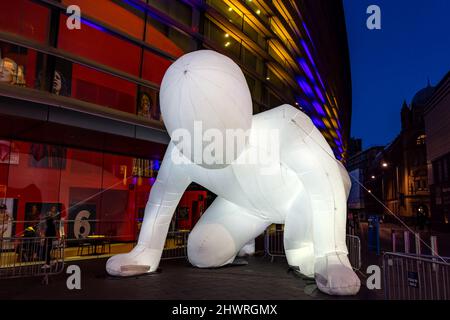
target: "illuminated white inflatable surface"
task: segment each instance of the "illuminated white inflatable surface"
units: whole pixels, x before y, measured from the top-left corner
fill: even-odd
[[[315,278],[318,288],[323,292],[334,295],[353,295],[359,291],[360,281],[352,269],[347,256],[346,237],[346,205],[351,183],[347,172],[340,162],[336,160],[329,145],[306,114],[289,105],[283,105],[265,112],[252,116],[252,101],[243,73],[231,59],[212,51],[203,50],[187,54],[173,63],[166,73],[161,86],[160,99],[164,121],[172,140],[168,147],[160,168],[157,179],[151,190],[137,246],[130,253],[117,255],[108,260],[106,268],[109,274],[119,276],[135,275],[155,271],[158,267],[171,219],[184,192],[191,182],[195,182],[215,193],[217,197],[195,226],[188,239],[188,257],[191,264],[201,268],[219,267],[231,263],[237,255],[245,255],[254,250],[254,239],[273,223],[285,224],[284,243],[288,265],[300,268],[301,273]],[[203,150],[208,147],[208,143],[195,141],[196,125],[200,120],[203,130],[212,129],[215,136],[225,135],[223,146],[229,140],[225,133],[230,129],[249,129],[244,143],[233,148],[234,152],[212,153],[216,158],[229,160],[206,164],[198,161],[198,153],[193,144]],[[178,138],[182,128],[193,136],[192,141]]]

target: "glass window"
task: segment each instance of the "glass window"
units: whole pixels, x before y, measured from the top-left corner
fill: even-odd
[[[424,145],[426,140],[426,135],[421,135],[417,137],[416,144],[419,145]]]
[[[3,42],[0,42],[0,82],[20,86],[34,87],[35,79],[35,73],[37,61],[37,52],[31,49],[21,47],[11,44]]]
[[[149,17],[148,20],[146,34],[146,42],[152,45],[173,56],[178,57],[185,53],[193,51],[196,49],[196,43],[194,39],[187,35],[182,33],[177,30],[154,19]]]
[[[276,74],[269,68],[267,68],[267,75],[266,80],[268,81],[279,89],[282,90],[284,90],[285,89],[285,85],[283,81],[279,78],[277,74]]]
[[[49,28],[50,10],[44,6],[38,4],[33,1],[27,0],[17,0],[13,1],[0,1],[0,30],[2,30],[18,34],[25,37],[38,41],[42,43],[46,43],[48,38]]]
[[[69,246],[78,244],[79,240],[91,235],[102,235],[110,237],[115,241],[135,241],[144,213],[146,203],[160,166],[160,159],[144,159],[121,155],[77,149],[54,145],[31,142],[0,140],[0,150],[4,156],[0,159],[0,202],[7,205],[7,209],[11,222],[8,235],[21,234],[25,226],[32,225],[43,233],[42,217],[50,211],[65,219],[65,230]],[[207,191],[189,191],[182,196],[173,228],[191,229],[206,209]]]
[[[278,63],[286,68],[290,68],[290,66],[286,60],[275,50],[276,46],[276,45],[272,43],[269,45],[269,49],[268,51],[270,56],[275,59]]]
[[[204,34],[207,39],[212,41],[223,49],[227,54],[237,59],[240,59],[241,45],[240,40],[236,39],[233,35],[222,29],[208,19],[206,19],[205,22]]]
[[[256,1],[254,2],[251,0],[244,0],[246,3],[258,17],[259,18],[265,23],[268,24],[270,20],[269,16],[266,11],[257,4]]]
[[[101,209],[102,189],[102,176],[103,154],[99,152],[90,151],[68,148],[67,155],[67,169],[62,171],[61,178],[61,188],[62,199],[68,204],[68,209],[65,214],[67,223],[66,230],[67,237],[69,240],[69,245],[76,245],[75,239],[81,239],[93,234],[98,234],[96,228],[102,224],[98,219],[98,213]],[[78,223],[79,220],[83,220],[83,224]]]
[[[241,59],[243,63],[246,67],[260,75],[263,75],[264,71],[264,64],[262,59],[257,55],[252,52],[248,49],[243,46],[242,47],[242,59]]]
[[[244,72],[244,75],[247,81],[252,97],[255,101],[260,101],[261,99],[261,82],[258,80],[257,80],[251,76]]]
[[[271,108],[279,106],[283,104],[281,100],[275,94],[270,91],[268,93],[268,104]]]
[[[103,221],[100,231],[101,234],[108,234],[115,237],[120,236],[119,240],[128,241],[133,240],[135,233],[134,200],[133,179],[132,173],[133,165],[133,158],[124,156],[108,154],[104,154],[103,161],[102,191],[101,209],[97,218]]]
[[[246,35],[256,43],[262,48],[265,49],[266,47],[266,40],[262,33],[255,29],[250,22],[249,18],[246,16],[244,16],[243,31]]]
[[[15,200],[17,204],[17,215],[12,217],[14,221],[21,221],[15,224],[14,233],[20,233],[23,229],[24,225],[23,220],[40,220],[43,214],[46,214],[55,205],[57,211],[61,211],[67,208],[60,202],[60,185],[61,171],[67,167],[66,160],[66,155],[67,149],[60,146],[48,145],[28,142],[14,141],[14,146],[16,154],[15,161],[11,161],[9,165],[7,192],[7,198]]]
[[[40,53],[37,54],[37,64],[35,70],[35,82],[34,86],[36,89],[48,91],[56,95],[65,96],[71,96],[72,85],[72,62]],[[47,65],[47,69],[43,67]]]
[[[66,218],[66,234],[70,245],[78,244],[75,240],[96,234],[110,236],[117,241],[131,241],[136,239],[135,209],[137,201],[135,185],[140,187],[140,206],[145,205],[151,185],[158,170],[143,170],[143,174],[151,172],[151,176],[145,177],[145,181],[139,181],[135,170],[136,160],[131,157],[69,148],[62,146],[29,142],[2,140],[0,144],[1,151],[12,150],[7,157],[0,161],[0,192],[2,192],[2,203],[6,203],[14,223],[8,232],[20,235],[26,225],[34,225],[38,231],[43,232],[41,223],[43,216],[50,211],[55,211],[58,217]],[[152,161],[140,159],[140,164],[147,167]]]
[[[256,29],[251,21],[252,18],[246,15],[235,7],[231,7],[223,1],[215,0],[209,0],[206,2],[218,11],[231,23],[240,30],[244,32],[247,36],[264,49],[266,46],[266,40],[264,36]],[[261,18],[265,17],[263,10],[256,5],[250,2],[246,3],[252,5],[252,9],[257,16]]]
[[[163,0],[148,0],[148,4],[165,13],[175,20],[188,26],[192,26],[192,7],[185,3],[179,0],[169,0],[171,1]]]
[[[239,30],[242,30],[242,25],[243,21],[242,16],[243,16],[242,12],[238,10],[227,5],[224,1],[212,0],[207,0],[207,3],[217,10],[218,11],[231,23],[235,25]]]

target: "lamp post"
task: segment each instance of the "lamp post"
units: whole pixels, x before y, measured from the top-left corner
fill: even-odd
[[[388,205],[387,202],[387,198],[385,195],[385,185],[384,181],[385,175],[385,169],[387,169],[389,165],[388,164],[387,162],[383,161],[381,165],[382,169],[381,183],[382,195],[382,200],[386,207]],[[383,207],[382,213],[383,221],[385,220],[384,218],[385,216],[384,211],[385,213],[385,209]]]

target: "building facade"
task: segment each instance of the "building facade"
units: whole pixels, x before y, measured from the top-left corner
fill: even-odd
[[[164,72],[177,57],[194,50],[211,49],[229,56],[242,68],[252,94],[255,114],[285,103],[292,104],[307,113],[329,142],[338,160],[346,158],[351,116],[351,84],[347,42],[342,3],[338,1],[312,0],[307,1],[163,0],[67,0],[57,1],[17,0],[0,2],[0,151],[0,197],[7,205],[14,223],[13,233],[20,233],[27,221],[34,220],[54,206],[69,223],[68,237],[82,238],[90,233],[107,234],[121,240],[135,240],[147,199],[169,139],[159,110],[158,91]],[[179,206],[173,228],[190,229],[208,205],[209,193],[197,186],[190,186]],[[70,29],[66,9],[70,5],[77,5],[81,10],[81,29]]]
[[[414,224],[418,221],[417,217],[421,215],[429,217],[430,213],[430,192],[428,184],[427,162],[426,158],[427,150],[426,146],[427,138],[425,132],[424,113],[426,104],[436,89],[429,84],[428,86],[416,93],[409,105],[404,101],[401,111],[401,131],[397,137],[378,154],[368,169],[368,173],[371,178],[367,186],[372,193],[382,204],[376,200],[372,202],[371,212],[383,215],[387,219],[394,221],[396,220],[391,213],[401,217],[404,221]]]
[[[450,127],[450,73],[447,74],[436,87],[436,89],[426,106],[424,118],[425,122],[425,129],[427,140],[427,152],[428,176],[431,194],[431,216],[433,224],[437,227],[442,227],[448,231],[450,226]]]
[[[346,167],[352,179],[352,185],[348,201],[348,208],[349,212],[363,220],[377,211],[377,205],[371,194],[375,192],[376,193],[373,183],[374,181],[374,177],[372,173],[372,166],[384,149],[384,146],[375,146],[362,151],[358,152],[349,158]]]

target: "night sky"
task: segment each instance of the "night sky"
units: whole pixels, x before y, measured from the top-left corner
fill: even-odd
[[[427,78],[430,78],[431,84],[435,86],[450,69],[450,0],[344,0],[345,11],[349,41],[352,76],[353,97],[352,136],[362,138],[364,148],[376,145],[384,145],[390,142],[400,131],[400,110],[404,99],[409,104],[416,92],[427,85]],[[367,15],[366,10],[368,6],[374,4],[381,7],[382,30],[368,30],[366,26]]]

